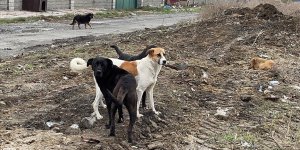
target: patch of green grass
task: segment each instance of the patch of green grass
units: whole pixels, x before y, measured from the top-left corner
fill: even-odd
[[[86,48],[85,50],[82,46],[81,48],[77,48],[75,51],[75,53],[85,53],[86,52]]]
[[[223,139],[227,142],[231,143],[235,141],[236,139],[235,135],[232,133],[227,133],[223,135]]]
[[[34,69],[34,65],[32,64],[26,64],[26,70],[33,70]]]
[[[256,137],[253,133],[247,132],[243,134],[242,134],[240,138],[238,139],[243,140],[249,143],[253,143],[257,141],[257,138]]]

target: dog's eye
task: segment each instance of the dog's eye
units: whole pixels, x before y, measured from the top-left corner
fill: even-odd
[[[161,57],[161,54],[157,54],[158,57]]]

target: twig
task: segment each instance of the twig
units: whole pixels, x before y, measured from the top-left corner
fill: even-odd
[[[253,47],[256,42],[258,38],[264,31],[261,30],[258,34],[253,43],[252,45]]]
[[[290,110],[290,114],[288,123],[287,127],[287,131],[285,137],[286,139],[289,133],[291,120],[292,112],[292,110]]]
[[[282,145],[275,139],[274,135],[275,131],[272,131],[271,137],[280,149],[283,149]]]

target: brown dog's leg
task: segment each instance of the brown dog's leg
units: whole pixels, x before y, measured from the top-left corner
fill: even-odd
[[[87,29],[86,26],[86,22],[85,25],[85,29]]]
[[[118,106],[116,104],[112,103],[112,106],[111,119],[110,132],[109,136],[115,136],[115,116]]]
[[[78,24],[78,28],[81,29],[80,26],[79,22]]]
[[[136,99],[132,101],[131,102],[130,104],[126,103],[125,102],[125,106],[126,106],[130,117],[130,121],[127,132],[128,136],[128,142],[130,143],[134,142],[132,141],[133,127],[136,121],[137,117],[137,96]]]

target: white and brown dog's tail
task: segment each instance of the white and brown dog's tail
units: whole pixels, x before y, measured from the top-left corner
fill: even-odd
[[[75,72],[80,73],[84,70],[88,68],[87,66],[87,62],[81,58],[73,58],[70,62],[70,68],[72,72]]]

